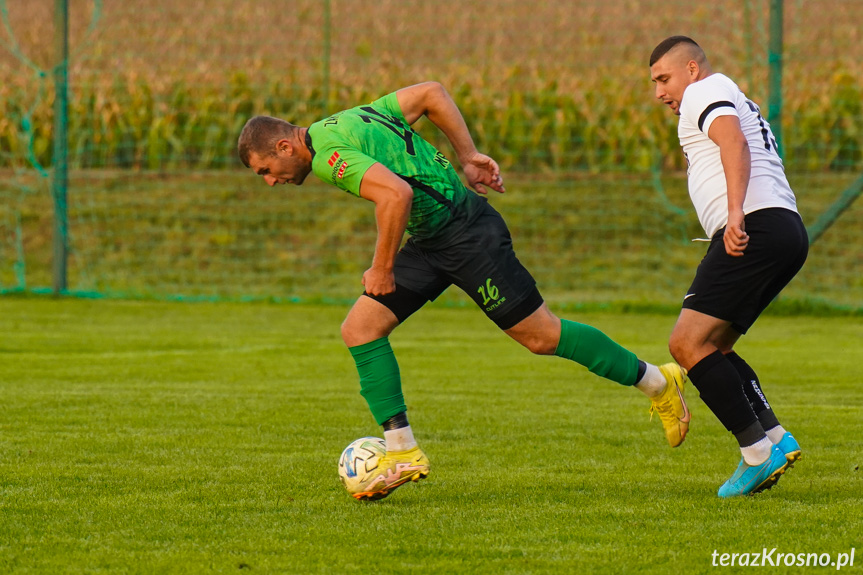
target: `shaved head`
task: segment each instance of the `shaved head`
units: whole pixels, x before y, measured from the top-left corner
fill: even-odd
[[[276,145],[278,141],[292,137],[296,131],[297,127],[281,119],[268,116],[256,116],[247,121],[240,135],[238,142],[238,153],[242,162],[246,167],[250,167],[250,158],[253,153],[262,156],[274,156],[276,152]]]
[[[662,41],[653,51],[650,58],[651,79],[655,84],[655,97],[668,106],[674,114],[679,115],[683,95],[688,85],[703,79],[712,74],[710,67],[704,52],[694,40],[685,36],[672,36]]]
[[[695,41],[688,37],[684,36],[671,36],[658,44],[651,54],[649,64],[651,67],[666,54],[671,54],[671,57],[680,58],[686,61],[694,60],[702,67],[707,64],[707,59],[703,50]]]

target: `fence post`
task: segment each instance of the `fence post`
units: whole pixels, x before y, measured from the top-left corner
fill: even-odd
[[[323,8],[324,10],[324,38],[323,36],[324,47],[322,77],[323,82],[322,97],[323,102],[322,111],[325,116],[330,113],[330,71],[331,65],[330,61],[331,55],[331,4],[330,0],[325,0]]]
[[[782,80],[783,64],[782,60],[783,44],[783,6],[784,0],[771,0],[770,7],[770,27],[768,47],[769,76],[768,121],[777,143],[778,153],[783,157],[782,134]]]
[[[54,104],[54,166],[52,184],[52,192],[54,207],[53,271],[53,291],[56,296],[67,290],[68,222],[67,201],[68,169],[68,0],[55,0],[55,41],[57,62],[54,68],[55,97]]]

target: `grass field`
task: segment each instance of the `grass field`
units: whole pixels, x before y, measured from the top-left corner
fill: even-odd
[[[775,411],[801,442],[805,457],[773,490],[752,498],[721,502],[714,492],[738,462],[734,442],[690,389],[693,424],[687,442],[677,450],[667,448],[658,421],[648,422],[646,401],[635,391],[604,381],[561,359],[534,357],[503,336],[478,311],[431,307],[405,324],[390,338],[400,361],[412,424],[432,463],[432,474],[421,484],[406,486],[381,502],[360,505],[343,492],[335,467],[342,448],[354,438],[379,433],[360,396],[353,365],[337,334],[345,307],[253,304],[199,304],[0,298],[0,406],[0,573],[409,573],[702,573],[714,570],[712,552],[830,553],[833,558],[856,547],[855,573],[863,562],[863,390],[860,386],[863,329],[859,318],[763,317],[738,348],[757,368]],[[665,343],[674,316],[605,314],[569,316],[600,328],[649,361],[666,361]],[[822,568],[781,568],[765,572],[812,572]]]

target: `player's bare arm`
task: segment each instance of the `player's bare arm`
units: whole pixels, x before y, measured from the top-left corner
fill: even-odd
[[[751,165],[751,157],[748,143],[740,127],[739,119],[735,116],[727,115],[714,119],[707,134],[719,148],[728,191],[728,220],[723,238],[726,251],[731,256],[742,256],[748,244],[749,238],[745,231],[743,206],[750,177]]]
[[[378,233],[373,261],[371,266],[363,275],[362,283],[367,293],[373,295],[384,295],[395,291],[395,282],[393,272],[394,262],[409,219],[413,197],[413,191],[409,185],[380,163],[376,163],[369,168],[363,177],[360,189],[360,196],[375,203],[375,214]]]
[[[457,106],[443,86],[436,82],[428,82],[401,89],[396,93],[402,112],[409,124],[415,123],[420,117],[425,116],[446,135],[457,155],[469,185],[479,193],[487,194],[486,186],[500,193],[505,192],[499,166],[492,158],[478,152],[462,115]]]

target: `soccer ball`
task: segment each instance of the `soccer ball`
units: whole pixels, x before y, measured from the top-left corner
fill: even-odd
[[[376,471],[379,461],[386,453],[386,445],[383,439],[375,437],[363,437],[354,441],[346,447],[340,456],[338,470],[341,481],[350,494],[360,493],[360,484]]]

